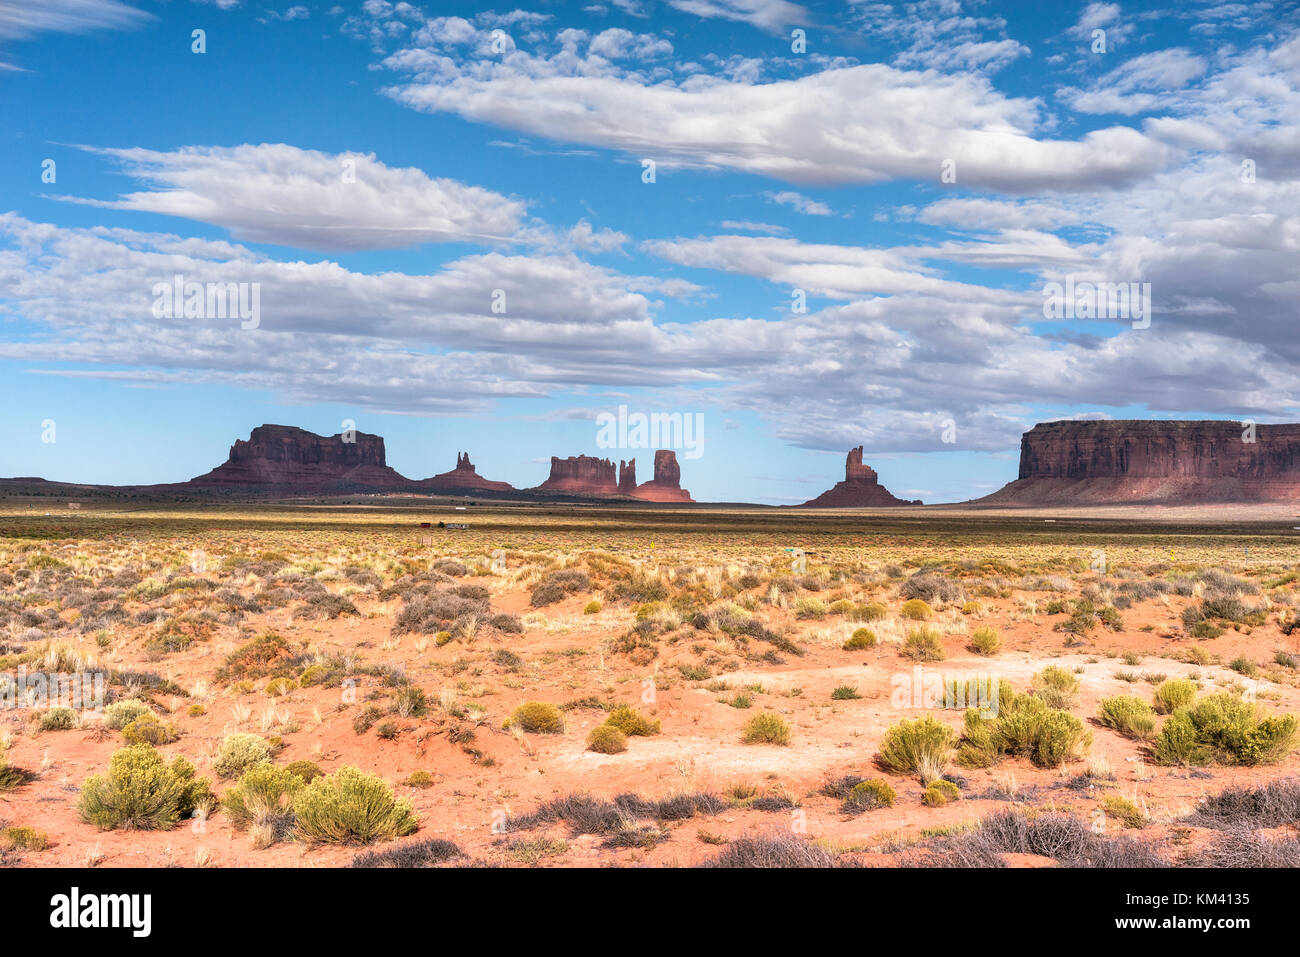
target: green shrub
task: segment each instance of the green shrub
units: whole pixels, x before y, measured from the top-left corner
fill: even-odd
[[[1150,705],[1138,697],[1129,694],[1101,699],[1099,703],[1098,720],[1102,725],[1113,729],[1128,737],[1138,740],[1147,740],[1155,734],[1156,716]]]
[[[128,724],[147,713],[152,713],[150,708],[142,702],[134,699],[129,699],[109,704],[104,710],[103,723],[104,727],[110,730],[121,730]]]
[[[172,725],[163,723],[154,713],[148,712],[135,719],[122,729],[124,742],[129,745],[140,744],[159,746],[176,740],[176,731]]]
[[[913,660],[924,661],[936,661],[943,660],[945,656],[940,634],[937,630],[926,627],[909,630],[905,640],[900,649],[900,654]]]
[[[862,697],[855,686],[851,685],[840,685],[833,689],[831,696],[831,700],[856,700]]]
[[[111,758],[107,774],[90,776],[83,784],[77,810],[81,819],[101,830],[126,829],[149,830],[167,830],[173,828],[180,819],[213,800],[208,779],[196,779],[193,765],[179,756],[168,765],[153,747],[143,744],[122,747]]]
[[[764,712],[753,717],[744,727],[742,734],[742,743],[749,744],[764,743],[784,746],[790,744],[791,734],[789,726],[785,720],[774,712]]]
[[[406,786],[421,789],[426,789],[433,786],[435,782],[433,775],[429,772],[425,770],[415,770],[402,783]]]
[[[0,851],[10,850],[27,851],[43,851],[49,847],[48,835],[44,832],[28,826],[9,826],[0,831]]]
[[[617,728],[624,734],[628,736],[650,736],[660,732],[660,722],[656,720],[651,720],[629,706],[620,706],[611,710],[604,724]]]
[[[903,720],[888,729],[883,737],[877,759],[882,768],[897,774],[918,774],[924,764],[941,767],[948,762],[957,735],[947,726],[929,715],[915,720]]]
[[[827,613],[827,607],[824,601],[815,597],[804,597],[796,600],[794,607],[796,618],[803,619],[823,619]]]
[[[564,724],[562,713],[552,704],[534,701],[521,704],[507,720],[507,726],[516,726],[528,733],[558,734],[563,732]]]
[[[1102,800],[1102,804],[1107,814],[1118,819],[1128,828],[1139,829],[1144,827],[1147,823],[1147,817],[1140,807],[1130,800],[1117,795],[1107,795]]]
[[[310,843],[364,844],[379,840],[391,840],[414,832],[418,825],[409,803],[395,798],[391,788],[379,777],[365,773],[354,767],[345,766],[333,774],[318,778],[298,791],[292,801],[299,835]]]
[[[1033,676],[1031,683],[1035,694],[1043,700],[1050,708],[1067,709],[1072,706],[1077,696],[1080,685],[1078,678],[1071,672],[1061,667],[1052,665],[1045,668]]]
[[[997,653],[1001,647],[1001,638],[996,630],[987,626],[982,626],[972,631],[969,647],[972,652],[985,656],[991,656]]]
[[[305,784],[302,778],[290,771],[288,767],[277,767],[268,763],[253,765],[243,776],[238,783],[226,792],[222,799],[222,807],[234,826],[242,830],[257,822],[264,822],[269,818],[282,818],[290,813],[294,796]]]
[[[1266,716],[1259,705],[1225,692],[1207,696],[1177,710],[1169,717],[1153,745],[1153,754],[1157,763],[1167,765],[1202,765],[1214,762],[1249,766],[1280,763],[1294,750],[1298,722],[1295,715]]]
[[[1251,659],[1244,656],[1239,656],[1229,664],[1229,668],[1247,677],[1251,677],[1255,675],[1258,669],[1256,663]]]
[[[1160,714],[1171,714],[1178,709],[1191,704],[1197,693],[1197,687],[1194,682],[1184,679],[1170,679],[1161,683],[1153,692],[1153,699],[1155,711]]]
[[[987,767],[1006,755],[1028,756],[1038,766],[1056,767],[1085,751],[1091,742],[1091,735],[1080,720],[1067,712],[1049,707],[1038,695],[1016,694],[1005,687],[1000,691],[996,717],[969,708],[965,716],[965,727],[956,761],[966,767]]]
[[[878,641],[877,637],[873,631],[865,627],[856,629],[848,640],[842,645],[843,650],[848,650],[852,651],[868,649],[876,646]]]
[[[592,599],[583,609],[583,613],[587,615],[599,613],[602,609],[600,601]]]
[[[896,791],[883,779],[869,779],[855,784],[849,791],[842,804],[842,810],[847,813],[854,813],[888,807],[892,807],[896,799]]]
[[[852,611],[846,615],[850,620],[860,622],[870,622],[880,620],[886,617],[888,613],[888,608],[883,602],[874,601],[858,605]]]
[[[593,729],[588,740],[588,750],[603,754],[612,754],[621,753],[627,750],[627,736],[616,726],[609,724],[602,724]]]
[[[38,726],[41,731],[53,731],[70,730],[76,726],[77,719],[75,711],[71,708],[65,707],[51,707],[40,715]]]
[[[231,778],[241,776],[255,765],[269,762],[272,756],[269,744],[261,737],[252,733],[237,732],[226,737],[220,745],[212,766],[221,778]]]
[[[922,796],[922,802],[931,807],[942,807],[951,801],[959,799],[960,792],[956,785],[945,779],[938,779],[931,782],[926,788]]]
[[[933,611],[930,605],[920,598],[912,598],[902,604],[900,614],[904,619],[924,621],[932,619]]]
[[[845,616],[848,616],[853,614],[857,606],[851,600],[845,599],[840,599],[831,603],[828,608],[829,613]]]
[[[267,696],[274,697],[280,697],[289,693],[298,687],[298,682],[291,678],[287,677],[278,677],[270,680],[263,691]]]
[[[313,762],[306,760],[296,760],[284,766],[286,771],[301,778],[304,783],[309,783],[324,774],[321,768]]]

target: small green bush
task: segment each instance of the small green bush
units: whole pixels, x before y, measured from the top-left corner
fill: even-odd
[[[425,770],[415,770],[402,783],[406,786],[421,789],[426,789],[433,786],[434,782],[434,778],[432,774]]]
[[[588,750],[603,754],[612,754],[621,753],[627,750],[627,736],[616,726],[609,724],[602,724],[593,729],[588,740]]]
[[[742,734],[742,740],[746,745],[759,743],[781,745],[790,745],[791,731],[786,721],[775,712],[765,712],[756,715],[745,725]]]
[[[151,709],[143,702],[133,699],[129,699],[109,704],[104,710],[103,723],[104,727],[110,730],[121,730],[128,724],[147,713],[151,713]]]
[[[38,726],[41,731],[54,731],[69,730],[75,727],[77,719],[75,711],[67,707],[51,707],[40,715]]]
[[[0,831],[0,851],[8,850],[29,851],[43,851],[49,847],[48,835],[44,832],[28,826],[9,826]]]
[[[1034,675],[1031,682],[1035,694],[1045,702],[1049,708],[1068,709],[1076,700],[1080,684],[1079,680],[1073,673],[1059,666],[1051,665]]]
[[[877,759],[882,768],[897,774],[918,774],[923,764],[942,767],[948,761],[956,739],[954,732],[946,725],[932,717],[928,716],[913,720],[903,720],[888,729],[883,737]]]
[[[293,802],[299,836],[310,843],[365,844],[380,840],[391,840],[414,832],[418,825],[409,802],[395,799],[392,789],[380,778],[346,765],[334,773],[314,780],[296,793]]]
[[[583,611],[584,615],[597,614],[603,609],[600,601],[592,599],[584,608]]]
[[[842,645],[843,650],[853,651],[871,648],[876,646],[878,641],[877,637],[873,631],[865,627],[856,629],[848,640]]]
[[[945,779],[938,779],[931,782],[926,788],[921,799],[923,803],[931,807],[942,807],[951,801],[959,799],[960,792],[956,785]]]
[[[933,616],[933,611],[930,605],[920,598],[912,598],[902,604],[899,614],[904,618],[911,620],[924,621],[930,620]]]
[[[1127,737],[1144,741],[1149,739],[1155,734],[1156,716],[1151,706],[1138,697],[1130,695],[1121,695],[1102,699],[1099,703],[1098,720],[1102,725],[1113,729]]]
[[[957,763],[967,767],[988,767],[1005,755],[1027,756],[1038,766],[1056,767],[1086,751],[1093,738],[1079,719],[1065,711],[1051,708],[1040,696],[1013,693],[1005,683],[1000,683],[997,713],[993,716],[968,708],[965,717],[965,728],[957,755]]]
[[[846,615],[850,620],[860,622],[870,622],[884,619],[888,614],[888,608],[883,602],[873,601],[858,605],[851,612]]]
[[[1194,682],[1184,679],[1170,679],[1161,683],[1153,692],[1153,700],[1155,711],[1160,714],[1171,714],[1178,709],[1191,704],[1197,693],[1197,687]]]
[[[982,626],[972,631],[969,647],[972,652],[985,656],[991,656],[997,653],[1001,647],[1001,638],[996,630],[987,626]]]
[[[1298,722],[1295,715],[1265,715],[1259,706],[1229,693],[1223,692],[1202,698],[1177,710],[1169,717],[1153,745],[1153,754],[1157,763],[1165,765],[1201,765],[1213,763],[1254,766],[1279,763],[1287,757],[1295,747]]]
[[[1117,795],[1107,795],[1102,800],[1102,804],[1107,814],[1118,819],[1128,828],[1139,829],[1144,827],[1147,823],[1147,816],[1138,805],[1127,799]]]
[[[619,706],[610,711],[605,724],[616,728],[628,736],[649,736],[660,733],[660,721],[647,718],[634,709],[628,706]]]
[[[937,661],[945,659],[945,655],[940,634],[937,630],[926,627],[909,630],[900,650],[900,654],[913,660],[922,661]]]
[[[234,826],[242,830],[257,822],[273,817],[283,817],[290,812],[294,796],[305,784],[302,778],[290,771],[287,767],[281,768],[268,763],[252,766],[241,778],[238,784],[228,790],[222,799],[222,807]]]
[[[832,690],[831,697],[832,700],[856,700],[862,697],[855,686],[851,685],[840,685]]]
[[[208,779],[196,779],[194,766],[179,756],[168,765],[154,748],[143,743],[120,748],[111,758],[107,774],[90,776],[83,784],[77,810],[81,819],[99,829],[170,830],[183,817],[213,801]]]
[[[269,762],[272,756],[270,746],[262,737],[250,733],[238,732],[227,736],[220,745],[212,767],[221,778],[231,778],[241,776],[255,765]]]
[[[892,807],[896,799],[896,791],[883,779],[869,779],[855,784],[849,791],[842,804],[842,810],[846,813],[855,813],[882,808]]]
[[[507,726],[516,726],[525,732],[547,734],[558,734],[563,732],[564,726],[563,716],[559,709],[552,704],[532,701],[521,704],[507,720]]]
[[[286,771],[301,778],[304,783],[309,783],[324,774],[323,770],[315,763],[307,760],[296,760],[284,766]]]
[[[153,746],[159,746],[176,740],[176,731],[172,725],[163,723],[154,713],[148,712],[135,719],[122,729],[124,742],[129,745],[138,744],[147,744]]]

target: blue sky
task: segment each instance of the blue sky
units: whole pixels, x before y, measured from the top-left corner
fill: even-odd
[[[699,500],[805,501],[841,478],[844,451],[859,444],[892,492],[939,502],[977,497],[1016,477],[1019,434],[1040,420],[1070,416],[1295,419],[1300,276],[1300,39],[1293,4],[796,3],[791,0],[624,0],[526,5],[59,0],[0,3],[0,397],[12,412],[0,473],[109,484],[181,481],[210,469],[255,425],[277,421],[332,435],[347,421],[386,437],[390,464],[413,478],[447,470],[466,448],[483,475],[525,487],[543,481],[551,454],[635,457],[646,480],[654,450],[599,448],[596,415],[617,409],[703,415],[704,455],[682,461],[682,482]],[[1044,285],[1064,279],[1151,284],[1151,321],[1044,318]],[[255,329],[223,316],[157,317],[155,287],[178,274],[193,282],[258,284],[261,308]]]

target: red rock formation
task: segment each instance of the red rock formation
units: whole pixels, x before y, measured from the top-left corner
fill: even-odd
[[[638,500],[656,502],[692,502],[689,492],[680,487],[680,469],[673,450],[657,450],[655,454],[653,479],[636,487],[631,495]]]
[[[583,455],[561,459],[552,455],[550,476],[535,490],[541,492],[555,492],[582,495],[616,495],[619,491],[616,476],[616,467],[612,461]]]
[[[457,454],[457,463],[454,470],[436,475],[416,483],[419,487],[431,491],[462,492],[487,492],[494,491],[498,492],[513,491],[513,486],[505,482],[487,480],[477,474],[475,467],[470,461],[468,452]]]
[[[1100,504],[1139,503],[1192,504],[1223,502],[1290,501],[1300,499],[1300,424],[1260,425],[1250,429],[1235,421],[1069,420],[1038,424],[1022,437],[1019,478],[994,494],[977,501],[987,504]]]
[[[248,440],[237,440],[231,448],[227,461],[213,470],[190,481],[188,485],[204,487],[369,487],[388,488],[408,485],[410,481],[386,465],[383,437],[355,431],[326,437],[292,426],[262,425],[252,431]]]
[[[920,500],[900,500],[879,484],[876,471],[862,462],[864,448],[860,446],[850,450],[846,458],[845,479],[814,499],[804,503],[799,507],[846,508],[916,505],[922,504]]]
[[[622,494],[629,495],[634,493],[636,488],[635,462],[635,458],[625,462],[620,459],[618,478],[618,491]]]

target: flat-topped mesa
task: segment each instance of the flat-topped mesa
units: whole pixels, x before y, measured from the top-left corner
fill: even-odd
[[[625,462],[620,459],[618,477],[618,490],[620,494],[630,495],[635,492],[636,486],[635,457]]]
[[[190,480],[189,485],[208,487],[290,486],[359,486],[388,488],[407,485],[410,481],[386,465],[384,438],[354,430],[331,436],[322,436],[296,427],[266,424],[253,429],[248,440],[237,440],[231,448],[226,462],[209,472]]]
[[[474,466],[470,460],[468,452],[457,454],[456,467],[451,471],[439,474],[416,483],[419,487],[433,491],[461,492],[514,491],[510,483],[488,480],[478,475]]]
[[[1022,436],[1019,478],[980,502],[995,504],[1103,504],[1140,503],[1189,504],[1264,501],[1292,501],[1300,499],[1300,424],[1256,425],[1231,421],[1145,420],[1065,420],[1039,424]]]
[[[921,500],[900,500],[879,484],[877,472],[863,462],[863,446],[849,450],[846,458],[845,479],[814,499],[804,503],[799,507],[844,508],[921,505]]]
[[[680,468],[673,450],[656,450],[654,462],[654,478],[650,481],[637,486],[631,495],[638,500],[654,502],[693,502],[688,490],[680,488]]]
[[[542,492],[557,492],[582,495],[617,495],[619,490],[615,465],[611,460],[579,455],[562,459],[552,455],[550,476],[536,490]]]

